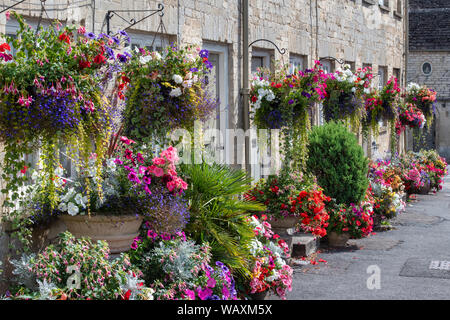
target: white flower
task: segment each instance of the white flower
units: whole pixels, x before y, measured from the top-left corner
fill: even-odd
[[[83,197],[81,193],[78,193],[75,197],[75,201],[77,205],[84,207],[82,208],[86,208],[86,203],[87,205],[88,200],[87,196],[85,196]]]
[[[78,214],[79,213],[79,209],[76,205],[71,202],[69,202],[68,205],[68,214],[72,216],[74,216]]]
[[[63,202],[68,202],[74,197],[76,192],[75,191],[73,187],[71,188],[70,188],[61,200]]]
[[[58,211],[59,210],[63,212],[66,212],[67,211],[67,207],[66,203],[62,202],[61,202],[58,207]]]
[[[363,92],[366,94],[370,94],[370,88],[364,88]]]
[[[162,58],[161,54],[157,52],[153,52],[154,57],[158,60],[160,60]]]
[[[172,77],[172,79],[175,83],[180,84],[183,82],[183,78],[179,75],[178,74],[174,74]]]
[[[192,85],[192,80],[187,80],[183,81],[183,84],[182,84],[184,88],[191,87]]]
[[[172,97],[179,97],[182,93],[180,88],[174,88],[176,89],[172,89],[169,95]]]
[[[354,93],[355,91],[356,93],[356,87],[352,87],[351,91]]]
[[[139,59],[139,60],[141,64],[145,64],[152,60],[152,56],[150,55],[146,55],[148,56],[141,56]]]
[[[274,93],[270,90],[268,90],[268,92],[266,96],[266,100],[270,102],[271,101],[275,99],[275,97]]]

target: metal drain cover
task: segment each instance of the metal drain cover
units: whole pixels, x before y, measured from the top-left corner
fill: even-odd
[[[437,278],[450,279],[450,258],[435,258],[431,259],[419,258],[411,258],[406,261],[399,275],[407,277],[414,277]]]

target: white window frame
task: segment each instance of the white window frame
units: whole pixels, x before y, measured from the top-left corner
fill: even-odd
[[[133,50],[134,50],[137,45],[140,48],[147,48],[151,51],[159,51],[158,48],[162,49],[167,46],[170,45],[170,41],[167,36],[151,33],[143,33],[139,32],[127,31],[130,38],[130,45],[126,46]],[[159,48],[158,44],[162,45]],[[153,48],[151,46],[153,41]],[[164,42],[167,40],[167,43]]]
[[[221,137],[216,138],[217,143],[216,150],[220,155],[218,161],[226,163],[232,163],[231,155],[232,153],[230,148],[234,147],[230,143],[227,133],[229,118],[229,50],[227,45],[214,43],[204,42],[202,47],[212,54],[218,55],[219,60],[218,63],[219,68],[218,73],[220,78],[215,80],[218,81],[219,92],[218,97],[220,102],[219,111],[219,120],[218,124],[215,116],[213,127],[220,130]]]

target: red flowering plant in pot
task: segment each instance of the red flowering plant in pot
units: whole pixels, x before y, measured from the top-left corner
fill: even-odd
[[[309,232],[319,237],[326,236],[327,219],[329,218],[324,204],[332,199],[323,194],[323,190],[317,185],[312,177],[304,177],[302,173],[295,172],[290,174],[285,172],[277,176],[271,176],[266,180],[262,180],[251,190],[244,195],[247,199],[264,203],[267,208],[264,213],[269,217],[269,221],[275,229],[283,229],[297,227],[305,232]]]
[[[357,204],[351,203],[350,205],[342,204],[339,205],[334,202],[330,202],[327,207],[330,217],[327,230],[328,234],[329,245],[338,247],[340,246],[344,246],[349,238],[356,239],[366,237],[373,231],[373,212],[374,200],[370,188],[368,188],[365,198],[361,203]]]

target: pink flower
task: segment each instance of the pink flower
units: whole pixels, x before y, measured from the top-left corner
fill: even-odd
[[[139,162],[137,163],[141,163],[141,164],[145,162],[143,157],[141,153],[137,153],[136,160]]]
[[[153,169],[153,173],[156,177],[160,177],[164,175],[164,171],[163,169],[159,167],[155,167],[154,171]]]
[[[120,139],[121,142],[127,145],[130,145],[131,144],[136,142],[132,140],[127,138],[128,137],[122,136]]]
[[[162,158],[154,158],[153,161],[154,164],[157,165],[163,165],[165,164],[165,160]]]
[[[197,290],[198,294],[198,295],[201,300],[205,300],[210,296],[212,295],[212,290],[209,288],[207,288],[203,290],[199,286]]]
[[[187,289],[186,288],[185,292],[187,295],[190,301],[191,300],[195,300],[195,292],[193,290]]]
[[[214,288],[216,284],[216,280],[213,278],[209,278],[207,282],[207,286],[210,288]]]
[[[8,10],[5,14],[6,18],[6,20],[9,20],[10,18],[10,13]]]

